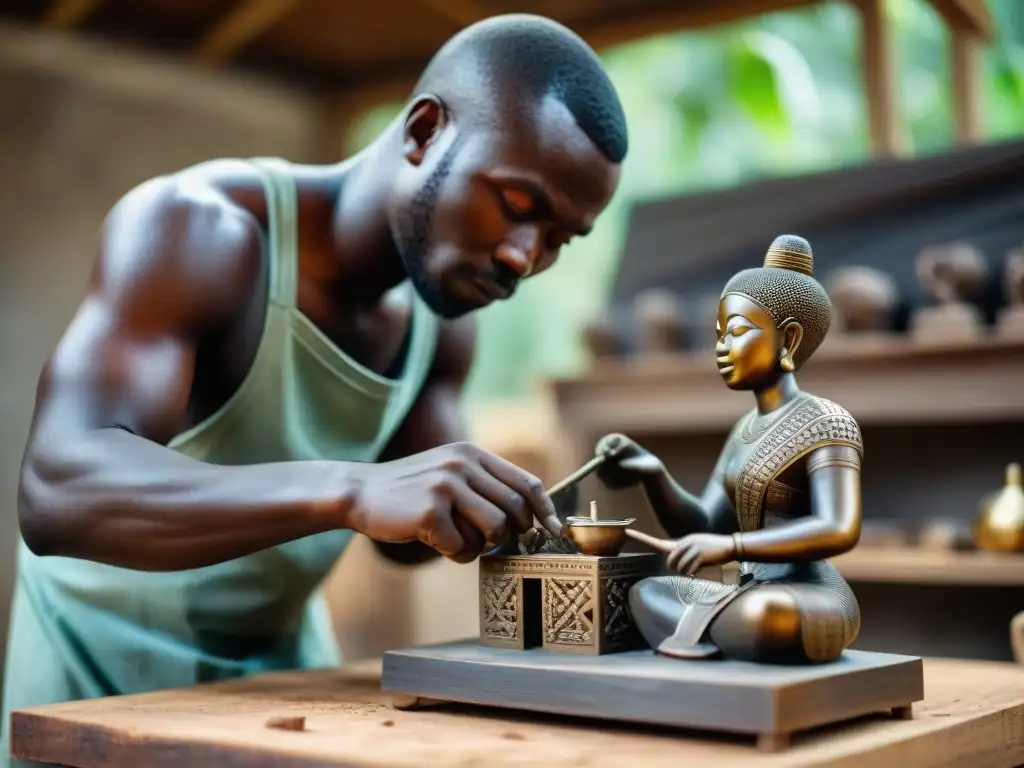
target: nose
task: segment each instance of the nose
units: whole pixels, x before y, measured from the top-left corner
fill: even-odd
[[[536,227],[521,227],[514,231],[510,235],[496,250],[494,256],[495,260],[505,265],[521,278],[527,277],[533,269],[540,254],[541,237]]]

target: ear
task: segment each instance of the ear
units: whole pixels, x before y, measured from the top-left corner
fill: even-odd
[[[791,358],[795,355],[803,339],[804,331],[801,324],[794,319],[790,318],[783,323],[780,329],[784,347],[786,348]]]
[[[424,159],[427,149],[441,132],[445,123],[445,111],[443,103],[437,97],[425,95],[416,98],[406,117],[403,135],[403,148],[405,156],[412,164],[419,165]]]

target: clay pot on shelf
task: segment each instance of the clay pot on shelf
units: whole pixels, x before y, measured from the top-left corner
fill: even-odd
[[[635,297],[633,304],[633,318],[636,329],[638,344],[638,351],[642,354],[656,354],[660,355],[676,353],[686,348],[689,340],[689,334],[681,302],[677,296],[670,291],[659,289],[651,289],[642,292]]]
[[[919,255],[916,262],[916,270],[919,283],[936,304],[932,306],[918,308],[911,316],[910,331],[913,338],[920,343],[930,344],[937,343],[941,344],[973,341],[981,335],[983,325],[980,311],[972,302],[983,292],[989,271],[984,255],[975,247],[963,242],[926,248]]]
[[[837,321],[837,331],[844,335],[850,334],[889,333],[892,327],[894,315],[899,299],[896,283],[890,276],[877,269],[864,266],[848,266],[831,272],[826,288],[835,310]]]
[[[624,349],[616,329],[610,318],[603,316],[598,316],[585,323],[581,330],[583,343],[592,363],[622,357]]]

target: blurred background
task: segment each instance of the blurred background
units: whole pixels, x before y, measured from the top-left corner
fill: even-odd
[[[1008,660],[1010,617],[1024,609],[1024,556],[979,551],[974,529],[1006,482],[1007,465],[1024,458],[1024,321],[1020,312],[1024,239],[1024,4],[1018,0],[544,0],[381,0],[368,4],[318,0],[2,0],[0,9],[0,256],[3,266],[0,342],[0,638],[5,636],[15,545],[17,476],[40,367],[81,299],[105,212],[127,189],[151,176],[219,156],[276,155],[303,162],[333,162],[363,147],[397,113],[426,60],[458,28],[490,15],[514,11],[544,13],[575,29],[597,48],[624,101],[632,139],[620,190],[591,237],[570,246],[556,267],[505,303],[482,312],[479,355],[465,402],[474,438],[552,482],[582,464],[605,431],[625,432],[657,452],[693,491],[702,488],[727,430],[752,403],[722,387],[713,363],[713,305],[728,276],[760,262],[774,235],[791,231],[809,238],[838,311],[834,333],[800,378],[804,388],[842,403],[861,421],[866,439],[865,532],[860,549],[836,561],[863,603],[862,649]],[[341,561],[329,588],[340,641],[349,658],[377,655],[386,648],[474,635],[478,620],[477,567],[441,563],[413,571],[386,566],[359,540]],[[605,494],[587,481],[580,496],[657,534],[657,525],[636,493]],[[1016,549],[1024,521],[1002,513],[1010,528],[983,548]],[[1013,512],[1012,493],[999,502]]]

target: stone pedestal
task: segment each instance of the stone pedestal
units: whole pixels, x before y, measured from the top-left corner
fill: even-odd
[[[517,650],[536,648],[559,653],[586,655],[608,654],[645,647],[629,613],[628,594],[630,587],[640,579],[660,572],[662,558],[656,553],[629,553],[610,557],[552,554],[482,557],[479,562],[480,622],[480,643],[489,647]]]

